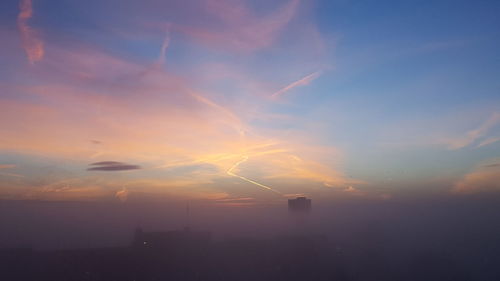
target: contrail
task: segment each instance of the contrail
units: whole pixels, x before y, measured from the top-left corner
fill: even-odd
[[[234,164],[227,172],[228,175],[236,177],[265,189],[276,193],[281,195],[282,193],[272,188],[254,181],[247,178],[233,173],[232,171],[242,163],[248,160],[248,156],[243,156],[243,159]]]
[[[317,71],[315,72],[310,74],[298,80],[293,82],[285,87],[276,92],[271,95],[271,98],[275,99],[294,88],[307,85],[317,78],[322,74],[322,71]]]

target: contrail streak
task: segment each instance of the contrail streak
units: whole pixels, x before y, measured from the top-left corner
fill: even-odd
[[[294,88],[307,85],[320,76],[322,72],[321,71],[317,71],[315,72],[310,74],[298,80],[293,82],[285,87],[276,92],[271,95],[271,98],[275,99]]]
[[[242,163],[248,160],[248,156],[243,156],[243,159],[234,164],[227,172],[228,175],[236,177],[265,189],[281,195],[281,192],[277,191],[272,188],[254,181],[245,177],[235,174],[232,171]]]

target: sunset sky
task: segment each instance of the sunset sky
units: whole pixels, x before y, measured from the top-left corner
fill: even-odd
[[[421,1],[281,0],[274,1],[206,0],[133,1],[129,0],[3,0],[0,7],[0,199],[31,200],[153,200],[165,198],[183,200],[205,200],[219,204],[248,205],[274,202],[302,194],[312,198],[324,199],[354,196],[390,200],[395,197],[419,194],[451,194],[455,196],[500,190],[500,1]]]

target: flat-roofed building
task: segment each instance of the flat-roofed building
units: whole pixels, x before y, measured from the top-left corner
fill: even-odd
[[[305,197],[298,197],[295,199],[288,199],[288,207],[289,211],[296,212],[308,212],[311,210],[312,206],[311,199],[309,199]]]

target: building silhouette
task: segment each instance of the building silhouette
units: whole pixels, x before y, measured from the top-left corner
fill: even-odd
[[[185,229],[162,232],[146,232],[139,228],[135,230],[132,246],[135,248],[150,249],[171,249],[180,248],[201,247],[205,247],[211,242],[211,234],[208,232],[193,231],[188,227],[183,228]]]
[[[305,197],[298,197],[295,199],[288,199],[288,207],[289,211],[294,212],[308,212],[312,209],[312,204],[311,199],[309,199]]]

